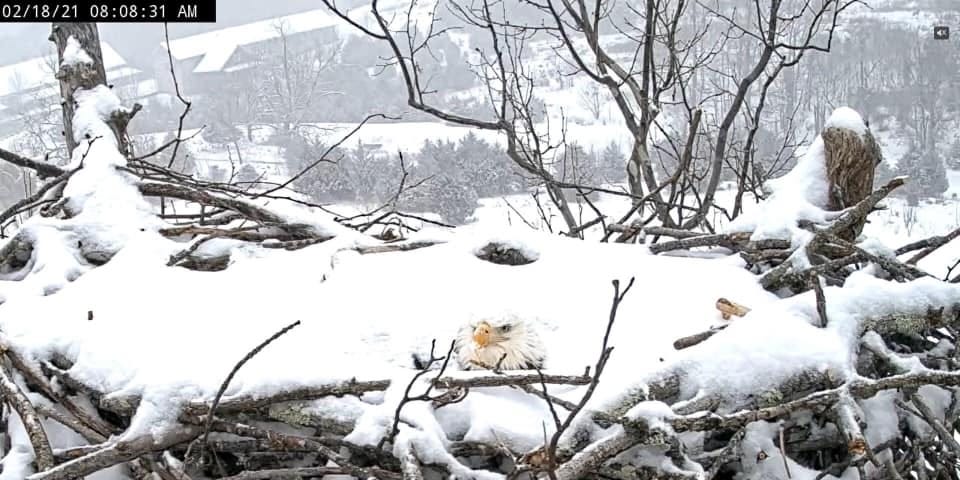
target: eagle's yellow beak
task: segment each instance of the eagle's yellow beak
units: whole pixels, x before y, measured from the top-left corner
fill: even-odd
[[[490,342],[491,326],[486,322],[481,322],[474,330],[473,338],[476,344],[482,348],[487,346]]]

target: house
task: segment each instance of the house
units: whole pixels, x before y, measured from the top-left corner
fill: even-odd
[[[256,65],[258,60],[266,56],[279,57],[284,50],[295,53],[321,48],[334,43],[350,27],[345,27],[343,21],[324,8],[300,13],[274,18],[202,33],[161,43],[165,64],[168,50],[174,61],[174,67],[181,90],[186,94],[201,94],[215,91],[224,80]],[[160,86],[165,91],[173,91],[172,80],[168,79]],[[169,64],[163,67],[169,70]]]
[[[47,55],[0,67],[0,133],[5,134],[16,128],[18,124],[29,119],[43,118],[53,110],[59,109],[60,99],[59,84],[55,78],[56,64],[56,54],[52,51]],[[127,102],[143,101],[158,91],[156,81],[145,76],[140,70],[129,65],[108,43],[102,42],[101,48],[108,81],[113,85],[119,97]]]
[[[279,57],[284,47],[296,53],[328,46],[347,36],[360,35],[355,28],[326,8],[321,8],[262,20],[179,38],[160,44],[163,64],[156,66],[156,72],[169,71],[168,53],[173,58],[175,71],[182,93],[205,93],[215,91],[219,84],[232,73],[236,73],[256,66],[258,60],[265,55]],[[379,4],[380,11],[387,18],[395,22],[403,20],[409,6],[409,0],[382,0]],[[379,29],[368,4],[348,10],[346,14],[354,22],[372,30]],[[426,25],[434,13],[430,4],[416,6],[413,13],[419,24]],[[166,77],[161,85],[162,91],[174,93],[172,80]]]

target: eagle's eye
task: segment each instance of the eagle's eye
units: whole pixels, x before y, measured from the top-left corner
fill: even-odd
[[[507,324],[500,327],[499,326],[499,330],[503,333],[507,333],[511,331],[513,325]]]

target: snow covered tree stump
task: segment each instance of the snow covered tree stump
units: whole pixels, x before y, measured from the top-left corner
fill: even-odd
[[[56,76],[60,83],[65,140],[69,156],[79,144],[73,128],[74,116],[78,106],[74,94],[80,90],[90,90],[100,85],[108,85],[102,55],[98,30],[95,23],[54,23],[49,40],[55,43],[58,52],[59,66]],[[132,108],[114,111],[107,122],[115,136],[120,152],[125,155],[130,153],[126,132],[127,124],[142,107],[136,103]]]
[[[73,133],[73,118],[77,107],[73,94],[79,89],[90,89],[98,85],[106,85],[107,81],[100,45],[98,30],[95,23],[54,23],[49,39],[56,44],[60,66],[56,75],[60,83],[64,129],[64,134],[69,156],[79,144]]]

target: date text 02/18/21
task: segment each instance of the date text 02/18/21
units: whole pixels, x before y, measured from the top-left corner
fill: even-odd
[[[216,0],[124,0],[120,2],[104,0],[63,0],[53,1],[31,0],[5,1],[0,4],[0,22],[15,23],[42,22],[143,22],[195,23],[216,21]]]

